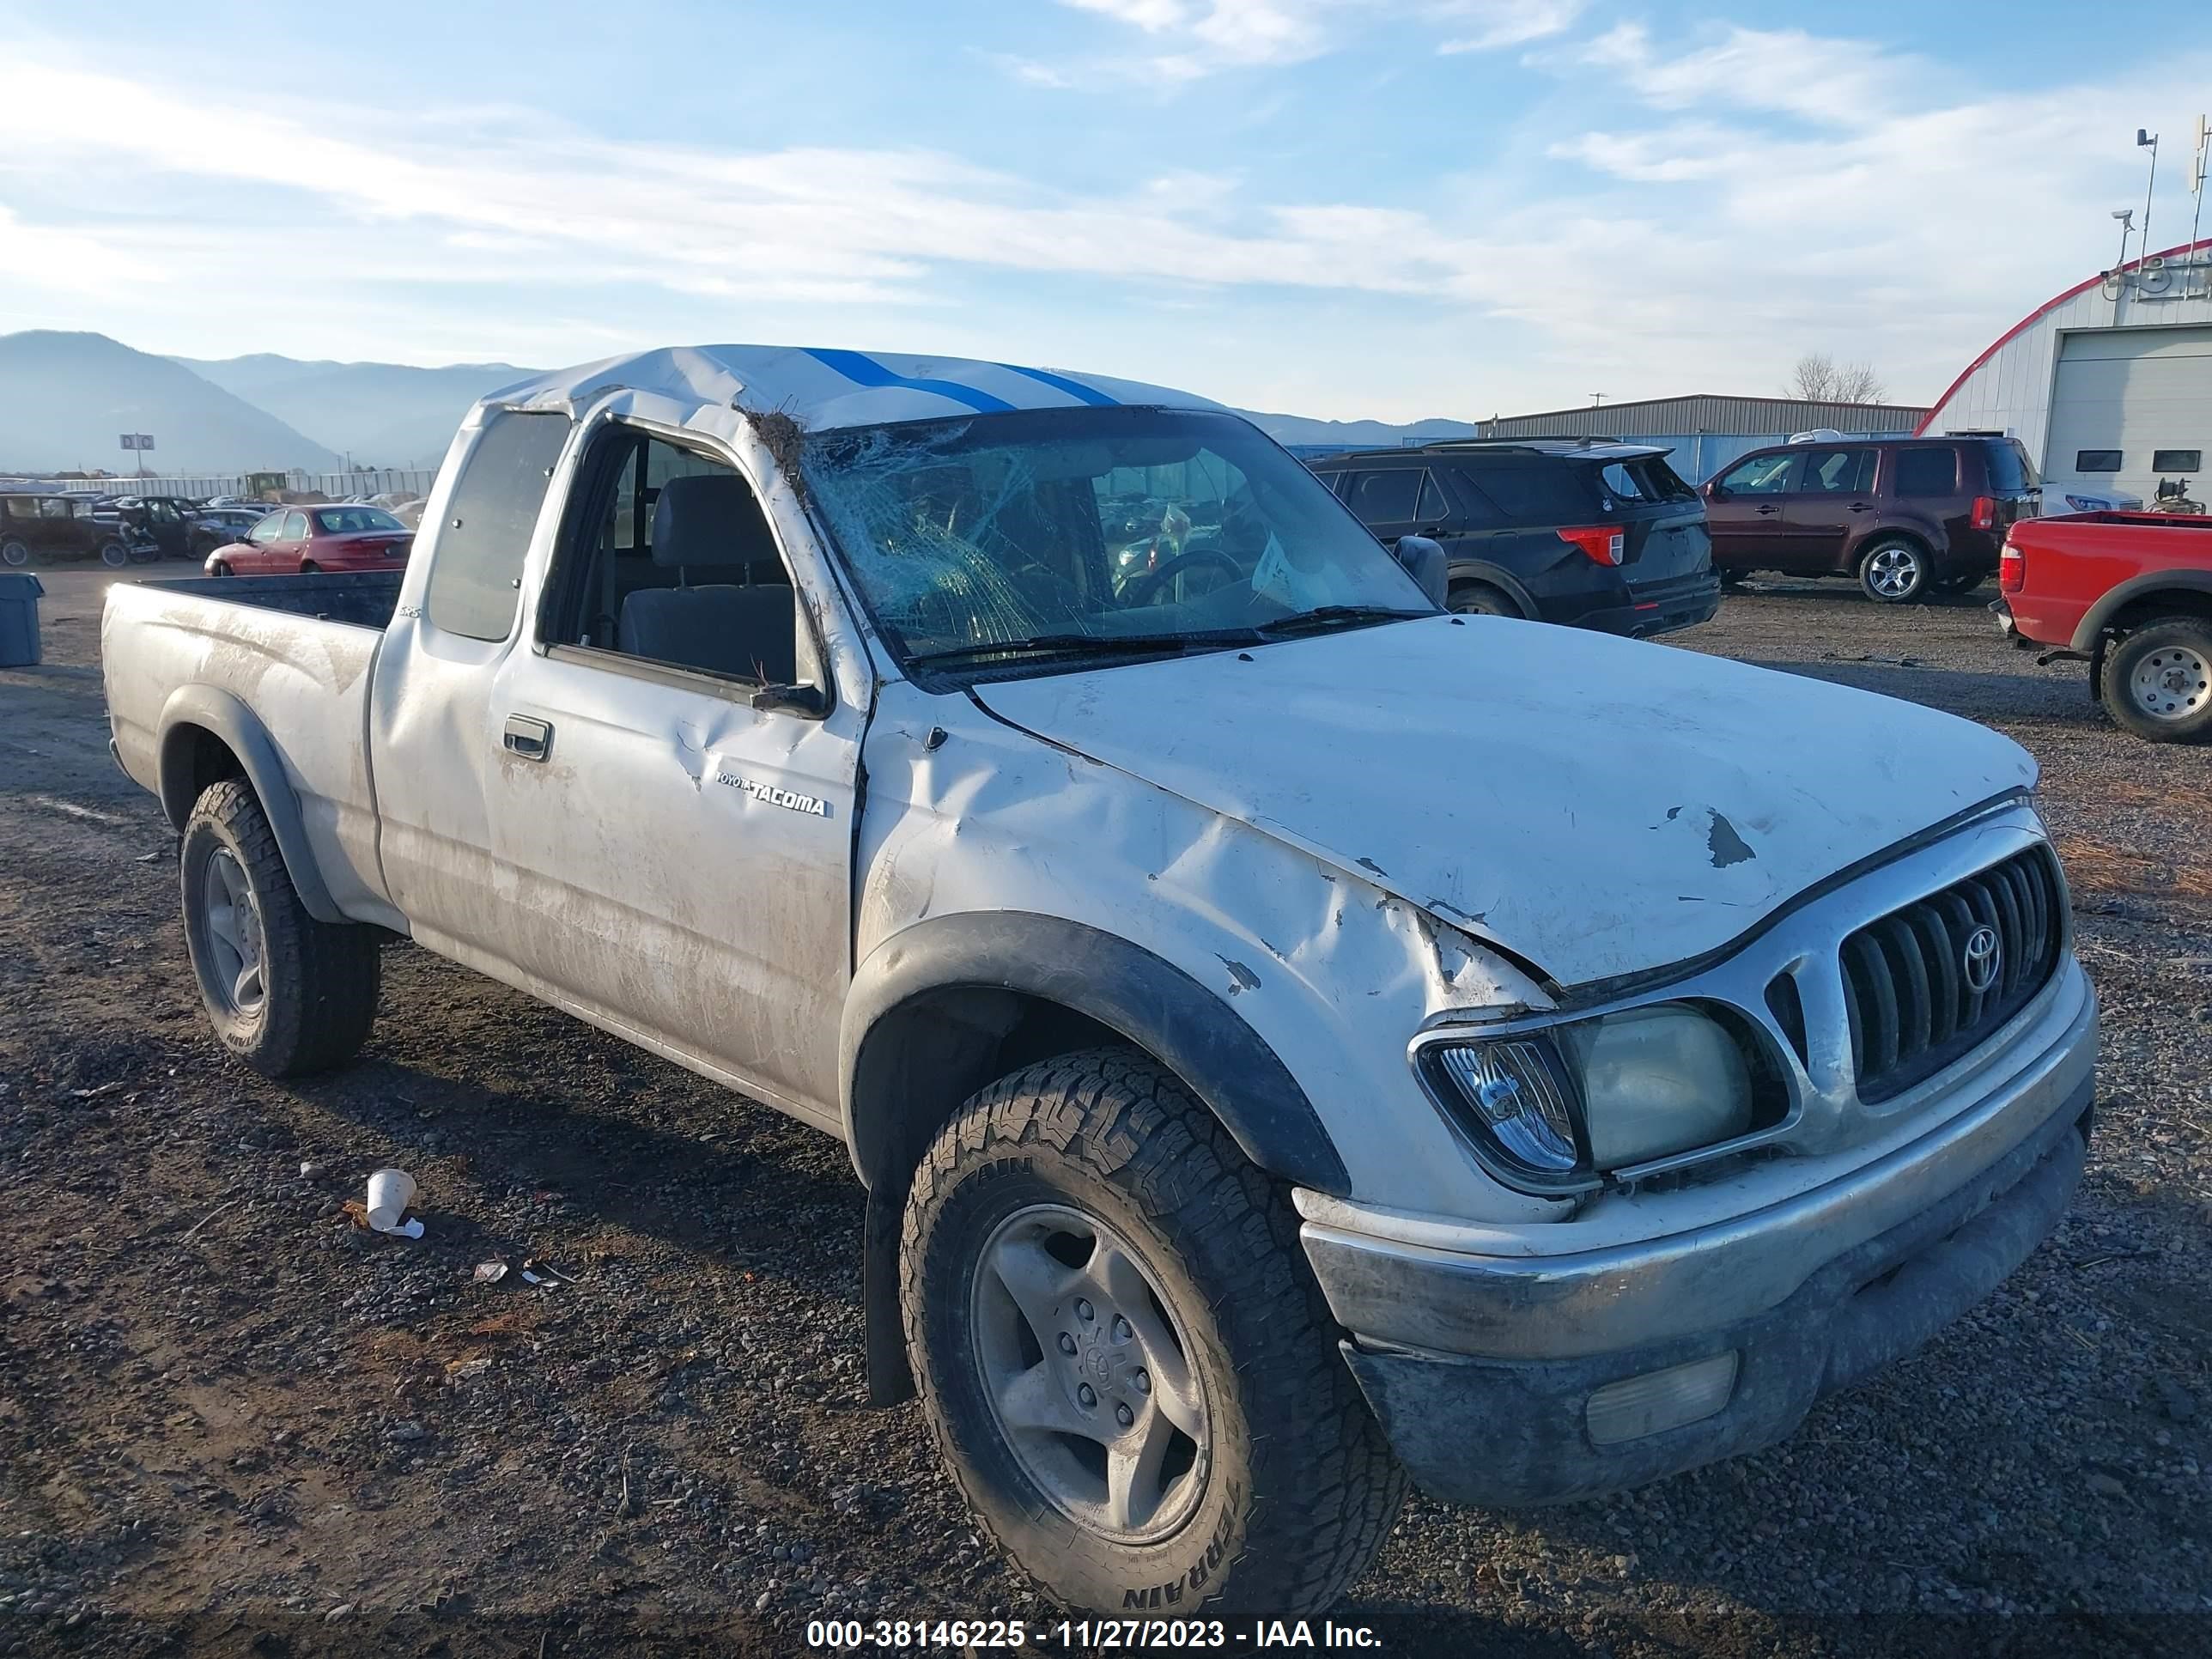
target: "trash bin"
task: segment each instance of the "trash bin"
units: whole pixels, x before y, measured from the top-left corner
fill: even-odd
[[[0,573],[0,667],[36,665],[42,660],[38,605],[44,591],[37,577],[29,574]]]

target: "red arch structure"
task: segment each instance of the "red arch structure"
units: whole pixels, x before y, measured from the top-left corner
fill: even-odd
[[[1915,428],[1914,436],[1923,434],[1968,380],[2000,350],[2057,307],[2103,282],[2110,273],[2101,270],[2039,306],[1983,350],[1952,382]],[[2142,256],[2118,269],[2140,270],[2148,258],[2166,259],[2212,247],[2212,237]]]

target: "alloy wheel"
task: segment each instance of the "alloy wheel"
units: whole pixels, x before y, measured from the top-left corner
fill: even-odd
[[[264,974],[265,939],[259,913],[243,866],[228,848],[218,848],[209,855],[202,884],[200,924],[212,986],[230,1014],[248,1021],[259,1015],[267,994]]]
[[[1163,1538],[1185,1522],[1204,1491],[1212,1439],[1207,1401],[1184,1333],[1137,1249],[1113,1227],[1069,1206],[1048,1204],[1025,1206],[1000,1224],[984,1244],[974,1285],[971,1328],[974,1355],[994,1420],[1024,1474],[1056,1509],[1087,1528],[1129,1542]]]

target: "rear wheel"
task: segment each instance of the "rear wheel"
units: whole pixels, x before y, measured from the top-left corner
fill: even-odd
[[[266,1077],[295,1077],[331,1068],[351,1059],[365,1040],[375,1018],[380,974],[377,933],[362,926],[322,923],[308,914],[294,886],[270,826],[250,786],[238,778],[211,785],[200,797],[185,826],[180,858],[180,880],[187,949],[210,1021],[223,1046]]]
[[[1723,587],[1731,591],[1740,589],[1744,585],[1747,573],[1744,571],[1716,565],[1716,574]]]
[[[124,568],[131,562],[131,552],[125,544],[118,541],[109,541],[101,545],[99,551],[101,562],[110,568]]]
[[[0,563],[10,567],[20,568],[28,564],[30,557],[28,547],[20,540],[9,539],[0,542]]]
[[[1525,612],[1506,592],[1492,585],[1477,581],[1467,581],[1452,586],[1448,594],[1448,609],[1455,613],[1496,616],[1514,618],[1525,618]]]
[[[1865,550],[1860,560],[1858,575],[1863,592],[1878,603],[1903,604],[1919,599],[1928,583],[1928,557],[1919,544],[1900,536],[1881,538]]]
[[[2138,627],[2111,647],[2103,658],[2100,690],[2102,701],[2117,722],[2140,738],[2154,742],[2194,741],[2212,734],[2212,622],[2195,617],[2178,617]]]
[[[311,560],[304,560],[301,567],[301,574],[320,574],[321,567]]]
[[[1958,572],[1931,579],[1928,584],[1931,591],[1942,596],[1954,597],[1972,592],[1982,586],[1986,579],[1987,573],[1978,569]]]
[[[1014,1559],[1066,1607],[1100,1612],[1309,1613],[1331,1604],[1373,1559],[1401,1504],[1407,1480],[1336,1350],[1334,1328],[1302,1260],[1295,1212],[1174,1075],[1128,1049],[1101,1049],[1038,1063],[980,1092],[939,1135],[916,1174],[903,1220],[902,1305],[909,1356],[939,1449],[982,1522]]]

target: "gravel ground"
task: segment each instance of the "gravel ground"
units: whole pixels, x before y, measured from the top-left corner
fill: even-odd
[[[801,1650],[809,1617],[1043,1616],[1048,1609],[978,1535],[933,1463],[914,1407],[863,1408],[857,1282],[861,1204],[842,1150],[827,1139],[411,947],[388,951],[383,1019],[362,1064],[333,1078],[278,1086],[226,1060],[205,1033],[183,959],[169,841],[155,805],[109,766],[96,665],[98,574],[50,573],[46,666],[0,675],[0,1652],[524,1654]],[[1771,585],[1729,599],[1721,618],[1676,643],[1870,687],[1991,721],[2033,749],[2074,883],[2081,948],[2105,1000],[2102,1126],[2084,1189],[2058,1234],[1999,1292],[1916,1357],[1821,1407],[1787,1445],[1611,1500],[1510,1516],[1411,1504],[1383,1556],[1334,1618],[1381,1631],[1391,1651],[1529,1655],[2176,1652],[2212,1650],[2206,1414],[2212,1407],[2208,1188],[2212,1164],[2212,751],[2148,747],[2118,733],[2090,702],[2079,666],[2042,668],[2001,645],[1978,602],[1881,611],[1834,586]],[[338,1210],[387,1161],[417,1174],[428,1236],[415,1245],[367,1239]],[[526,1257],[552,1263],[558,1285],[522,1283]],[[489,1259],[514,1264],[496,1285],[471,1277]]]

